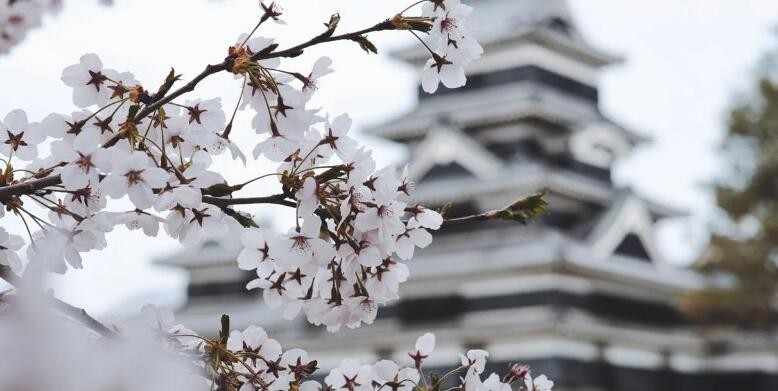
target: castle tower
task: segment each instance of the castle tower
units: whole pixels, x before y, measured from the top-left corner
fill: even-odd
[[[545,373],[557,382],[556,390],[778,390],[778,360],[775,343],[734,334],[714,341],[699,336],[671,304],[678,294],[703,284],[695,273],[666,265],[655,248],[654,222],[680,213],[647,200],[611,182],[612,163],[647,139],[604,116],[598,106],[597,78],[602,68],[621,60],[593,48],[581,36],[564,0],[470,0],[475,9],[471,24],[485,49],[485,56],[470,66],[467,86],[452,91],[442,87],[434,96],[419,92],[419,104],[413,111],[367,132],[406,145],[411,152],[408,171],[417,184],[415,199],[430,207],[452,202],[451,217],[501,208],[521,196],[547,189],[552,212],[527,227],[507,222],[480,222],[438,231],[433,244],[410,261],[411,279],[401,287],[401,301],[380,310],[375,325],[330,334],[301,320],[291,324],[263,306],[259,297],[242,289],[249,277],[234,266],[240,244],[233,238],[206,241],[203,247],[160,262],[190,270],[189,304],[176,315],[182,322],[202,332],[215,331],[219,314],[231,314],[235,328],[258,322],[286,346],[305,348],[325,368],[336,366],[343,356],[370,359],[389,356],[405,362],[405,351],[422,332],[435,331],[438,341],[429,366],[455,366],[456,352],[475,347],[489,349],[492,366],[499,367],[511,362],[528,362],[536,373]],[[399,59],[421,67],[427,53],[417,48],[395,54]]]

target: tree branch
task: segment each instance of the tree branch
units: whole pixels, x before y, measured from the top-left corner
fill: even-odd
[[[61,313],[78,321],[92,330],[104,337],[119,337],[118,333],[104,325],[91,316],[83,309],[76,307],[57,298],[50,295],[49,300],[53,307]]]
[[[87,313],[86,310],[76,307],[57,298],[51,295],[43,294],[46,301],[50,303],[52,307],[64,315],[69,317],[75,320],[104,337],[117,337],[119,334],[101,323]],[[0,277],[8,283],[18,289],[19,281],[17,277],[9,267],[4,265],[0,265]]]
[[[396,30],[396,26],[388,19],[371,27],[354,32],[345,34],[328,36],[326,32],[319,35],[306,42],[290,48],[279,51],[275,51],[267,54],[261,55],[258,53],[250,58],[255,61],[265,59],[281,57],[295,57],[299,55],[307,48],[317,44],[342,40],[351,40],[367,33],[390,30]]]
[[[326,32],[319,35],[306,42],[290,48],[279,51],[267,53],[259,52],[252,56],[251,60],[256,61],[273,58],[282,57],[294,57],[300,55],[304,49],[317,44],[342,40],[350,40],[366,33],[396,29],[394,25],[388,19],[371,27],[347,34],[328,36]],[[147,106],[138,113],[135,117],[137,119],[143,118],[171,101],[187,92],[193,91],[199,82],[211,75],[228,69],[230,59],[228,58],[219,64],[214,64],[206,66],[205,70],[179,89]]]
[[[145,107],[136,114],[135,119],[138,120],[143,118],[152,113],[159,108],[185,93],[193,91],[200,82],[211,75],[226,70],[228,61],[226,60],[219,64],[210,64],[199,74],[197,76],[181,87],[173,92],[159,99],[153,103]]]
[[[30,194],[38,190],[40,190],[46,187],[56,185],[61,183],[61,179],[59,175],[55,175],[37,179],[36,179],[16,184],[0,187],[0,201],[3,201],[10,197],[15,196]]]
[[[209,196],[203,196],[201,201],[223,208],[232,205],[259,204],[274,204],[292,207],[296,207],[297,203],[288,199],[285,194],[270,195],[272,196],[260,197],[234,198],[221,198]]]
[[[267,53],[259,52],[250,58],[255,61],[272,58],[283,57],[294,57],[300,55],[306,49],[317,44],[342,40],[351,40],[367,33],[396,29],[389,19],[370,27],[351,33],[329,36],[326,32],[319,35],[306,42],[284,50]],[[135,115],[136,120],[146,117],[159,108],[186,93],[193,91],[200,82],[211,75],[227,70],[230,59],[225,59],[221,64],[208,64],[203,71],[180,88],[146,106]],[[62,183],[59,175],[54,175],[45,178],[27,181],[23,183],[0,187],[0,202],[12,196],[30,194],[37,190]],[[112,146],[125,136],[117,133],[102,146],[106,147]],[[245,202],[249,204],[258,202]],[[217,203],[209,202],[217,206]],[[213,201],[219,203],[223,201]]]

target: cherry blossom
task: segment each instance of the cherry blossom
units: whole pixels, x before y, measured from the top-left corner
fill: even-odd
[[[525,380],[525,383],[528,391],[551,391],[553,386],[554,386],[554,382],[548,379],[545,375],[541,375],[533,379],[529,374]]]
[[[164,187],[168,176],[167,172],[160,168],[152,166],[148,156],[140,152],[123,153],[119,152],[112,157],[112,172],[102,182],[102,187],[106,194],[114,198],[119,198],[127,194],[136,207],[140,209],[146,209],[153,205],[155,196],[152,189]]]
[[[70,190],[75,190],[87,187],[89,184],[96,185],[99,181],[99,173],[108,171],[110,166],[106,152],[100,145],[100,135],[95,131],[82,131],[74,140],[72,145],[64,140],[59,140],[52,143],[52,156],[57,160],[66,163],[61,172],[62,182],[65,187]]]
[[[238,184],[211,169],[218,157],[229,150],[232,157],[246,162],[245,145],[231,140],[234,118],[227,119],[220,96],[207,99],[189,95],[191,88],[176,91],[175,96],[159,102],[130,72],[106,69],[97,54],[86,54],[62,72],[62,81],[73,90],[73,101],[81,110],[67,115],[49,114],[39,123],[28,123],[24,111],[14,111],[7,116],[4,154],[14,160],[29,160],[28,176],[6,173],[3,184],[55,178],[65,190],[42,188],[49,193],[25,194],[43,207],[51,225],[33,234],[27,253],[59,273],[81,265],[81,253],[106,247],[106,234],[119,224],[154,237],[162,223],[165,233],[186,245],[193,245],[204,236],[225,233],[231,220],[247,227],[254,225],[249,214],[234,207],[232,199],[247,184],[274,174],[283,192],[267,198],[268,202],[296,208],[293,228],[283,235],[264,230],[243,236],[244,249],[238,260],[239,267],[256,271],[257,277],[246,288],[263,288],[266,302],[282,309],[287,318],[303,311],[310,322],[326,326],[331,331],[373,322],[380,307],[398,298],[399,285],[409,277],[408,267],[398,260],[409,261],[417,248],[427,247],[432,239],[431,231],[441,227],[442,216],[420,205],[408,206],[414,184],[392,166],[377,170],[372,154],[349,135],[352,121],[346,113],[334,117],[308,104],[321,86],[320,81],[334,70],[329,56],[317,59],[310,70],[302,71],[280,61],[277,46],[274,38],[254,36],[255,29],[249,34],[242,34],[230,48],[223,67],[244,85],[234,108],[252,111],[255,137],[253,155],[278,163],[275,171]],[[435,60],[451,59],[450,68],[460,68],[480,55],[480,47],[468,36],[464,20],[471,9],[455,0],[423,4],[419,20],[430,25]],[[278,20],[281,10],[275,2],[260,6],[262,14],[257,26],[268,20]],[[115,199],[128,198],[134,208],[124,212],[106,211],[112,204],[105,196]],[[47,136],[54,139],[51,156],[38,157],[37,147]],[[21,197],[0,199],[9,209],[21,214]],[[464,74],[451,84],[441,66],[432,78],[441,78],[450,86],[459,85]],[[173,70],[161,90],[163,94],[178,81]]]
[[[61,78],[66,85],[73,88],[73,103],[78,107],[83,108],[98,104],[105,104],[111,96],[111,91],[109,88],[109,79],[105,74],[103,70],[103,64],[99,57],[93,53],[89,53],[84,55],[79,59],[79,63],[67,67],[63,70]]]
[[[487,379],[477,386],[476,391],[510,391],[511,389],[510,385],[501,381],[499,375],[492,373]]]
[[[446,0],[442,1],[427,1],[422,8],[422,14],[432,19],[433,23],[430,32],[431,58],[425,63],[422,75],[422,86],[425,92],[432,93],[436,92],[440,83],[449,88],[457,88],[463,86],[466,82],[464,67],[474,60],[479,58],[483,52],[482,48],[466,29],[466,18],[472,11],[472,7],[463,4],[458,0]]]
[[[112,213],[109,218],[112,223],[125,225],[128,229],[133,230],[141,229],[145,235],[153,237],[157,235],[159,230],[159,224],[166,221],[162,218],[137,209],[133,211],[118,213]]]
[[[321,221],[316,216],[310,216],[304,219],[301,226],[293,229],[287,234],[287,238],[280,241],[279,245],[271,248],[271,255],[281,260],[287,265],[291,267],[298,267],[304,264],[312,262],[317,263],[324,263],[335,257],[335,249],[320,237]]]
[[[144,87],[131,72],[106,69],[97,54],[88,53],[60,74],[78,110],[67,115],[52,113],[30,123],[24,110],[10,111],[0,125],[0,201],[3,219],[21,219],[30,240],[0,227],[0,263],[22,274],[22,249],[32,269],[61,273],[83,267],[82,254],[107,247],[109,234],[119,224],[152,237],[164,233],[190,247],[206,237],[225,234],[233,227],[240,230],[242,249],[236,260],[238,268],[257,273],[246,289],[261,288],[264,301],[290,319],[302,313],[309,322],[333,331],[373,323],[381,307],[399,298],[399,286],[409,278],[408,264],[417,248],[427,247],[445,220],[436,211],[411,203],[414,186],[406,174],[391,166],[378,169],[371,152],[351,137],[352,119],[345,113],[333,117],[311,104],[327,75],[333,72],[332,59],[320,56],[310,69],[301,70],[291,61],[311,46],[337,40],[354,40],[352,34],[334,35],[338,18],[333,16],[326,33],[292,49],[279,49],[275,39],[253,35],[267,20],[280,21],[281,10],[275,2],[261,3],[257,27],[227,48],[227,57],[182,85],[174,69],[162,85]],[[200,384],[206,388],[218,380],[219,389],[321,391],[322,385],[309,379],[317,365],[299,348],[286,351],[261,328],[253,325],[241,331],[229,331],[225,320],[218,340],[201,336],[174,321],[171,309],[147,306],[142,309],[148,332],[137,331],[133,326],[97,328],[99,333],[125,335],[141,346],[163,347],[175,357],[195,364],[195,374],[205,372],[214,377]],[[455,0],[437,0],[423,4],[420,16],[410,18],[430,28],[431,59],[423,71],[422,86],[432,92],[441,83],[451,88],[465,84],[464,68],[481,54],[480,45],[466,32],[465,19],[471,9]],[[324,379],[332,389],[409,391],[429,378],[420,368],[435,346],[435,336],[428,333],[417,339],[410,368],[385,359],[371,365],[346,359]],[[294,211],[285,234],[257,226],[243,204],[270,204]],[[460,359],[469,368],[465,388],[503,391],[503,384],[491,376],[481,384],[487,352],[472,350]],[[232,72],[237,97],[197,97],[197,83],[218,72]],[[226,153],[247,165],[246,148],[253,148],[253,159],[266,158],[275,166],[266,172],[219,172],[216,168]],[[16,1],[11,10],[0,0],[0,29],[13,31],[4,21],[5,11],[22,14],[19,24],[35,25],[41,13],[20,4],[41,5],[43,0]],[[405,30],[399,14],[369,31]],[[241,129],[234,117],[240,108],[252,119],[250,129]],[[51,153],[39,147],[51,141]],[[535,382],[545,388],[545,378],[537,377]],[[127,386],[131,389],[171,389]],[[8,386],[0,376],[0,388]]]
[[[416,340],[415,347],[415,351],[407,353],[414,361],[416,367],[419,368],[424,359],[426,359],[431,354],[434,349],[435,345],[435,338],[434,334],[430,333],[425,333]]]
[[[374,379],[373,369],[368,365],[359,364],[356,360],[350,359],[344,359],[339,366],[333,369],[325,379],[325,383],[334,389],[346,389],[356,391],[372,391],[372,383]]]
[[[17,253],[24,245],[24,240],[18,235],[9,234],[3,227],[0,227],[0,264],[9,266],[15,272],[20,272],[23,265],[21,259]]]
[[[243,331],[232,331],[227,342],[227,348],[233,351],[243,351],[258,355],[265,360],[274,361],[280,357],[282,352],[281,346],[277,341],[270,339],[263,328],[251,325]],[[258,362],[256,357],[249,356],[248,360],[252,362],[252,366],[256,367]],[[258,361],[262,364],[262,359]]]
[[[466,82],[465,72],[463,66],[454,62],[446,57],[445,54],[434,53],[433,58],[429,59],[425,64],[422,76],[422,86],[425,92],[432,93],[436,92],[440,83],[449,88],[456,88],[464,86]]]
[[[38,153],[37,145],[43,141],[45,136],[36,124],[29,124],[26,113],[21,110],[13,110],[7,114],[0,125],[0,154],[4,155],[8,157],[14,156],[21,160],[29,161],[34,159]]]
[[[321,142],[330,147],[341,159],[345,160],[354,155],[357,147],[357,142],[346,134],[351,129],[352,119],[346,114],[341,114],[333,119],[331,123],[328,118],[325,124],[325,128],[324,135]]]
[[[394,390],[401,391],[412,391],[419,382],[420,378],[419,372],[416,368],[401,367],[396,363],[390,360],[381,360],[373,365],[374,375],[378,384],[386,384]]]

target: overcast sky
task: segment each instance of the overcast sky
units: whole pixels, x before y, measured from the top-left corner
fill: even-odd
[[[609,116],[655,140],[617,166],[616,182],[634,187],[641,195],[689,211],[691,217],[662,224],[657,236],[662,254],[676,264],[689,263],[704,242],[708,222],[712,215],[712,200],[703,184],[715,177],[718,165],[716,147],[722,133],[726,111],[737,94],[749,88],[758,58],[773,45],[772,29],[778,19],[778,2],[769,0],[654,0],[650,1],[576,0],[570,2],[573,15],[585,37],[595,46],[627,60],[604,71],[600,81],[602,110]],[[106,67],[131,71],[149,87],[161,80],[171,65],[186,78],[224,57],[227,46],[254,25],[258,12],[255,0],[117,0],[114,7],[99,7],[91,0],[69,0],[61,14],[49,19],[8,56],[0,57],[1,115],[15,108],[25,109],[34,121],[53,111],[67,113],[73,110],[69,90],[58,80],[62,69],[87,51],[99,54]],[[181,300],[186,282],[183,272],[151,266],[150,261],[181,249],[174,241],[162,237],[153,240],[120,229],[109,235],[109,249],[85,255],[85,270],[72,271],[56,281],[58,296],[103,315],[142,296],[170,304]],[[368,56],[352,43],[338,43],[312,51],[293,63],[302,70],[320,55],[332,55],[336,72],[323,82],[316,102],[332,114],[350,112],[358,128],[396,116],[414,106],[418,70],[391,60],[386,52],[413,43],[411,37],[396,32],[372,36],[382,55]],[[311,37],[332,12],[341,12],[343,32],[367,26],[399,11],[397,0],[310,0],[284,2],[289,26],[270,26],[260,34],[276,37],[284,47]],[[228,75],[219,75],[202,82],[201,97],[223,96],[227,105],[233,104],[238,84]],[[400,162],[405,151],[379,140],[362,138],[377,150],[380,163]],[[241,168],[231,163],[220,163],[226,169]],[[250,171],[264,168],[260,164],[249,166]],[[252,140],[247,134],[239,140]]]

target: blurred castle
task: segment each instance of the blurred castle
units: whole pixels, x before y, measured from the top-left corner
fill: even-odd
[[[234,236],[204,242],[202,246],[159,262],[184,268],[191,274],[187,305],[176,314],[183,323],[205,333],[215,333],[220,313],[230,313],[235,328],[258,322],[288,347],[304,347],[326,370],[347,356],[370,360],[388,356],[401,360],[417,336],[428,330],[437,333],[438,347],[430,365],[455,365],[456,352],[469,348],[487,348],[493,367],[501,369],[509,362],[524,362],[557,382],[556,390],[752,390],[778,390],[778,357],[774,342],[735,333],[712,340],[699,334],[671,305],[676,295],[703,283],[695,273],[667,266],[656,251],[653,235],[656,220],[679,215],[677,211],[646,200],[611,182],[611,164],[647,139],[605,117],[598,108],[598,70],[620,60],[594,49],[581,37],[563,0],[470,0],[476,8],[472,20],[486,55],[470,67],[467,86],[456,90],[443,89],[430,96],[420,92],[418,107],[400,118],[367,132],[407,145],[411,151],[410,174],[418,183],[415,198],[430,207],[452,201],[454,217],[502,207],[521,195],[548,188],[552,212],[528,227],[498,222],[476,223],[438,232],[434,244],[410,261],[411,279],[401,287],[401,301],[380,310],[374,325],[332,334],[308,324],[302,317],[291,323],[265,307],[256,292],[246,292],[244,285],[252,276],[239,270],[234,260],[241,246]],[[427,57],[423,50],[409,50],[396,54],[403,60],[420,66]]]

